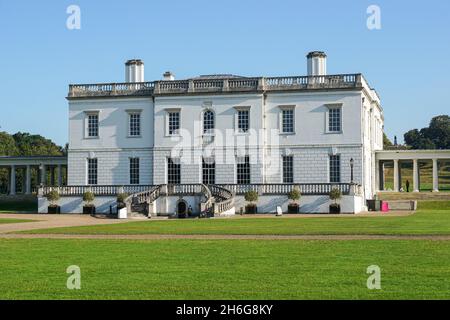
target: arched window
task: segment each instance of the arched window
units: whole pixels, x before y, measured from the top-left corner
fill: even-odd
[[[214,112],[210,110],[208,110],[204,112],[203,117],[203,132],[204,134],[208,134],[212,133],[212,132],[215,127],[215,121]]]

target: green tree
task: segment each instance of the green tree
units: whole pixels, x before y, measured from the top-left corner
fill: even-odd
[[[20,155],[23,156],[36,156],[38,155],[53,156],[64,155],[64,150],[62,147],[58,146],[50,140],[43,137],[39,135],[33,135],[26,133],[19,132],[15,134],[14,133],[13,137]]]
[[[14,156],[19,154],[19,152],[16,146],[15,141],[12,136],[5,132],[0,132],[0,156]]]
[[[450,117],[447,115],[441,115],[433,118],[430,122],[429,127],[423,128],[419,130],[415,129],[409,131],[404,134],[405,143],[413,149],[450,149]]]

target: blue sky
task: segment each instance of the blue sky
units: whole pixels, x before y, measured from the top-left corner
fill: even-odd
[[[230,73],[248,76],[304,75],[306,71],[305,53],[314,50],[322,50],[328,53],[328,74],[362,72],[381,96],[385,114],[385,130],[390,137],[397,135],[400,142],[404,132],[412,128],[427,126],[432,116],[448,113],[450,105],[448,94],[450,86],[450,2],[445,0],[411,1],[359,1],[241,0],[141,1],[137,0],[117,1],[96,0],[48,1],[12,1],[0,0],[0,129],[11,133],[21,131],[41,134],[62,145],[68,140],[67,100],[68,83],[124,82],[124,62],[132,57],[144,59],[146,80],[160,79],[164,71],[171,70],[179,78],[215,73]],[[370,30],[366,28],[367,6],[375,4],[381,8],[381,30]],[[81,30],[68,30],[66,9],[71,3],[81,7]]]

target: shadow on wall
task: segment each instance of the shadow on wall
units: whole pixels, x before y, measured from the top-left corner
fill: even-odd
[[[330,203],[329,197],[325,196],[326,197],[320,197],[314,200],[313,202],[301,205],[303,204],[300,201],[300,212],[305,213],[312,213],[317,212],[318,208],[319,208]]]

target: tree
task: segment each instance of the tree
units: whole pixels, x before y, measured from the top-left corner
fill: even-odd
[[[50,140],[43,137],[39,135],[33,135],[26,133],[19,132],[15,134],[14,133],[13,138],[17,148],[21,156],[35,156],[37,155],[54,156],[64,155],[64,150],[62,147],[58,146]]]
[[[15,141],[12,136],[5,132],[0,132],[0,156],[15,156],[19,154],[19,152],[16,146]]]
[[[413,149],[450,149],[450,117],[447,115],[441,115],[433,118],[430,122],[429,127],[423,128],[419,130],[415,129],[409,131],[404,134],[405,143]]]

